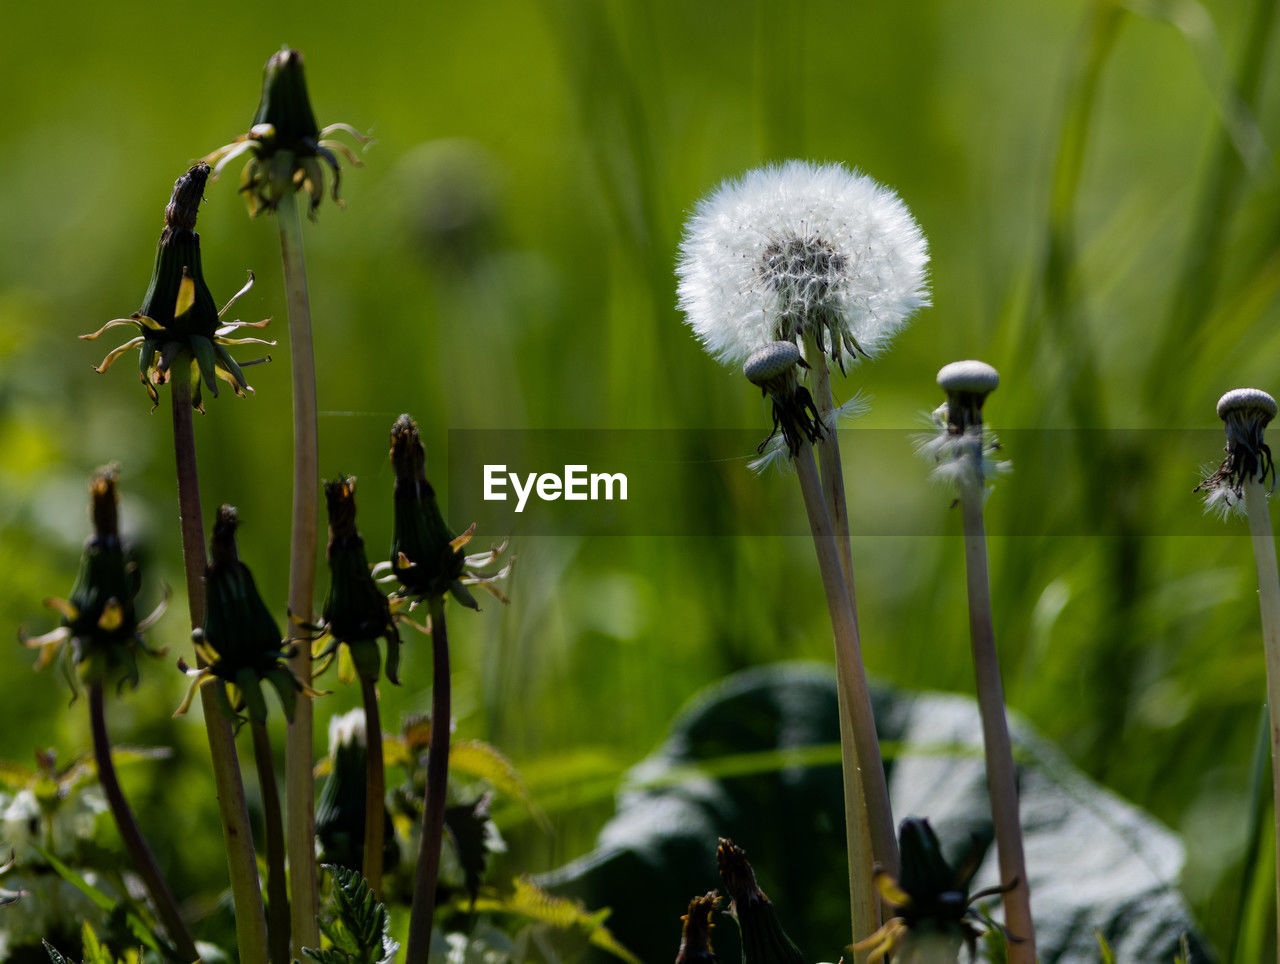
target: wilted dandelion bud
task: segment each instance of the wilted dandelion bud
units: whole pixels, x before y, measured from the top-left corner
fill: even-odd
[[[219,680],[223,685],[216,686],[216,700],[228,717],[239,720],[242,710],[255,722],[265,722],[267,710],[260,684],[265,680],[275,688],[287,718],[292,720],[298,693],[305,688],[287,666],[288,651],[284,646],[277,624],[259,594],[249,568],[239,560],[235,534],[239,522],[235,508],[226,504],[219,508],[210,545],[211,560],[206,572],[206,615],[204,629],[196,633],[196,649],[208,665],[192,670],[180,661],[178,666],[194,681],[177,713],[186,712],[197,688]],[[235,692],[234,701],[228,694],[229,687]]]
[[[326,554],[331,572],[331,583],[323,614],[325,630],[333,641],[322,656],[332,652],[340,645],[346,644],[356,673],[370,682],[376,681],[380,673],[381,656],[377,643],[379,637],[387,640],[386,674],[391,683],[399,685],[398,671],[400,638],[393,620],[388,599],[378,587],[371,574],[362,538],[356,526],[355,479],[345,477],[325,484],[330,536]]]
[[[501,545],[485,553],[467,556],[461,550],[472,538],[474,525],[460,535],[455,535],[442,517],[433,488],[425,475],[425,454],[416,423],[406,414],[397,419],[392,429],[390,457],[395,474],[394,503],[394,532],[389,569],[402,585],[401,595],[422,598],[452,593],[456,600],[469,608],[478,609],[478,605],[466,586],[478,584],[505,602],[505,597],[491,584],[509,573],[510,565],[488,577],[476,570],[495,561],[505,546]]]
[[[286,47],[272,55],[265,67],[260,103],[248,132],[207,156],[204,162],[214,164],[215,178],[231,160],[246,154],[249,158],[243,173],[240,187],[252,217],[264,210],[274,210],[284,194],[297,190],[306,191],[310,198],[310,210],[313,216],[324,194],[324,164],[330,168],[333,178],[332,197],[339,205],[340,164],[334,152],[341,152],[355,167],[362,164],[347,145],[328,137],[334,133],[345,132],[362,144],[369,140],[349,125],[339,123],[320,129],[314,115],[306,85],[301,52]]]
[[[316,835],[322,847],[322,860],[356,871],[362,870],[363,862],[366,799],[367,735],[363,710],[356,710],[332,717],[329,724],[329,774],[316,807]],[[400,854],[390,814],[386,812],[383,852],[384,870],[389,871],[398,863]]]
[[[158,387],[168,382],[174,365],[192,365],[194,380],[193,405],[201,410],[201,382],[216,398],[218,378],[229,382],[238,396],[251,392],[240,366],[231,356],[227,347],[248,344],[275,344],[258,338],[231,338],[232,333],[241,327],[264,327],[270,319],[255,323],[235,321],[222,325],[220,318],[253,285],[253,278],[219,311],[202,273],[199,236],[194,229],[210,167],[200,162],[177,180],[165,212],[165,225],[158,246],[152,278],[140,309],[128,318],[112,319],[97,331],[80,337],[86,340],[96,339],[110,328],[133,325],[141,334],[112,350],[94,370],[104,373],[120,355],[136,347],[140,350],[140,377],[154,405],[158,403]]]
[[[144,644],[141,633],[163,614],[164,602],[148,617],[139,621],[134,606],[141,584],[137,563],[130,559],[118,534],[117,468],[113,465],[96,470],[89,484],[94,535],[87,541],[75,583],[68,599],[47,598],[44,604],[62,615],[62,627],[40,637],[29,637],[21,630],[18,636],[25,646],[41,650],[36,666],[41,669],[60,655],[64,661],[64,673],[76,692],[76,675],[89,686],[117,679],[120,688],[126,683],[136,687],[139,677],[136,655],[138,648],[152,655],[161,655]]]
[[[718,894],[712,891],[702,896],[693,898],[689,903],[687,913],[681,917],[683,923],[681,942],[675,964],[719,964],[711,943],[711,931],[713,927],[711,916],[719,900]]]
[[[745,852],[726,838],[720,838],[717,853],[718,867],[724,889],[731,901],[729,912],[737,920],[742,938],[743,959],[754,964],[804,964],[804,956],[786,934],[778,921],[772,904],[757,884],[753,869],[745,856]]]
[[[909,210],[893,191],[839,164],[818,164],[796,160],[747,172],[741,179],[726,181],[700,203],[686,224],[677,268],[679,304],[691,328],[707,350],[724,363],[741,364],[762,344],[811,337],[842,369],[847,361],[876,354],[927,300],[927,242]]]
[[[774,341],[755,350],[748,358],[743,368],[744,374],[772,403],[773,428],[769,436],[759,447],[758,451],[763,451],[775,434],[781,430],[788,453],[794,457],[799,451],[805,440],[813,443],[823,435],[821,419],[808,390],[799,383],[798,369],[805,365],[795,344],[788,341]]]
[[[901,873],[896,881],[877,869],[876,882],[883,900],[898,911],[877,933],[854,947],[859,950],[870,950],[869,960],[877,960],[892,952],[895,960],[913,961],[954,960],[961,943],[967,944],[972,957],[976,952],[976,940],[983,933],[979,926],[988,923],[973,906],[979,900],[1008,891],[1018,884],[1017,880],[970,895],[969,888],[989,841],[973,836],[965,852],[954,866],[945,859],[940,842],[926,818],[908,818],[901,823],[899,833]],[[1006,932],[1006,937],[1012,941],[1019,938]]]
[[[947,401],[932,414],[938,434],[922,439],[918,449],[923,458],[935,464],[935,477],[947,482],[980,485],[992,473],[1007,471],[1009,463],[996,461],[995,454],[999,449],[998,441],[985,429],[982,411],[986,398],[999,384],[998,372],[991,366],[976,359],[950,363],[939,370],[936,381],[946,394]]]
[[[1233,511],[1243,511],[1243,490],[1246,483],[1256,481],[1265,485],[1269,475],[1272,481],[1267,491],[1275,491],[1276,473],[1270,450],[1264,440],[1264,428],[1277,414],[1277,403],[1271,395],[1259,389],[1243,388],[1226,392],[1217,402],[1217,413],[1224,423],[1226,432],[1225,456],[1219,467],[1195,488],[1205,493],[1206,509],[1220,510],[1224,515]]]

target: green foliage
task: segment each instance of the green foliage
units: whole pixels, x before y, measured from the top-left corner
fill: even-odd
[[[81,930],[83,956],[80,964],[141,964],[142,956],[139,951],[131,949],[118,956],[100,941],[94,930],[89,924],[85,923]],[[53,964],[75,964],[46,941],[43,945]]]
[[[333,865],[324,865],[334,883],[326,912],[322,913],[320,926],[329,946],[324,948],[303,948],[303,954],[320,964],[392,964],[400,945],[390,937],[391,921],[385,906],[379,902],[362,876],[357,872]]]

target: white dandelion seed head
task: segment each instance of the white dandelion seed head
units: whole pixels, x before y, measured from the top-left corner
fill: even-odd
[[[740,365],[760,346],[775,340],[795,340],[806,326],[829,329],[833,359],[856,360],[857,351],[874,356],[929,298],[927,283],[928,245],[917,222],[897,194],[868,177],[839,165],[794,160],[749,171],[737,180],[727,180],[699,203],[686,225],[678,263],[678,305],[707,351],[726,364]]]
[[[334,755],[339,747],[356,745],[362,747],[366,746],[366,722],[363,710],[358,708],[343,714],[336,714],[330,718],[328,730],[330,755]]]

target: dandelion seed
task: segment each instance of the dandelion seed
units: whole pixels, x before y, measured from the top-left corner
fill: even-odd
[[[1264,428],[1277,414],[1277,403],[1271,395],[1259,389],[1243,388],[1226,392],[1217,403],[1217,413],[1224,423],[1227,439],[1224,458],[1218,467],[1197,486],[1195,491],[1204,492],[1206,510],[1226,517],[1232,514],[1245,515],[1244,486],[1253,479],[1265,486],[1269,475],[1271,482],[1266,493],[1274,492],[1276,484],[1276,471],[1270,450],[1263,438]]]
[[[773,340],[794,341],[809,333],[841,368],[850,360],[875,355],[929,298],[927,287],[927,243],[913,216],[897,195],[870,178],[839,165],[795,161],[753,170],[739,179],[726,181],[700,203],[687,223],[677,270],[679,305],[696,335],[710,353],[726,364],[741,364],[757,349]]]
[[[958,487],[968,484],[980,486],[993,475],[1007,473],[1012,465],[995,457],[1001,449],[998,440],[983,423],[982,410],[986,397],[1000,384],[997,370],[982,361],[966,360],[949,363],[938,372],[937,383],[947,394],[948,400],[928,417],[938,431],[919,440],[916,452],[935,467],[932,476],[938,481]]]

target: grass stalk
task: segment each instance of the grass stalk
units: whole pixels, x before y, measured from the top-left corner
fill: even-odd
[[[431,731],[428,753],[427,783],[422,821],[420,846],[414,879],[413,898],[405,960],[407,964],[427,964],[430,945],[437,883],[443,836],[444,814],[447,786],[451,715],[450,666],[443,596],[435,595],[429,601],[433,655],[433,673]]]
[[[285,875],[285,844],[279,797],[269,736],[265,722],[251,719],[250,724],[257,775],[262,799],[267,869],[267,906],[268,944],[272,964],[290,964],[290,917],[287,885]]]
[[[209,745],[235,912],[238,948],[242,964],[266,964],[267,931],[245,795],[230,722],[218,706],[212,687],[201,687],[200,696]],[[193,630],[203,627],[205,616],[205,572],[207,564],[194,437],[190,360],[181,358],[172,366],[171,393],[181,532],[190,620]],[[197,664],[204,664],[197,653]]]
[[[110,743],[106,728],[102,682],[95,682],[89,686],[89,710],[95,759],[100,783],[132,864],[143,880],[159,917],[175,946],[179,958],[185,962],[197,961],[199,957],[193,938],[179,911],[176,901],[159,868],[120,786],[111,755]]]
[[[865,795],[860,771],[848,760],[845,767],[845,796],[846,836],[852,923],[856,942],[874,932],[880,925],[880,908],[875,888],[859,884],[857,869],[874,865],[870,830],[865,809],[859,803]],[[838,437],[834,425],[819,439],[816,448],[821,467],[820,481],[824,503],[836,537],[836,548],[853,617],[854,633],[858,633],[856,602],[852,564],[851,539]],[[806,360],[813,375],[813,398],[822,423],[827,424],[835,406],[825,357],[811,334],[805,338]],[[848,706],[852,695],[840,674],[838,689],[842,754],[853,745]]]
[[[973,474],[962,481],[959,487],[963,524],[970,630],[978,703],[982,726],[987,778],[997,849],[1000,881],[1005,884],[1017,880],[1017,885],[1002,895],[1006,927],[1017,940],[1008,942],[1009,964],[1036,964],[1034,931],[1019,814],[1017,779],[1006,715],[1004,693],[994,637],[983,508],[984,490],[981,473],[981,436],[966,457],[978,461]]]
[[[376,897],[381,898],[385,821],[385,775],[381,723],[376,682],[362,675],[360,679],[364,707],[367,756],[366,797],[363,862],[363,876]]]
[[[847,822],[856,824],[848,829],[851,837],[869,833],[872,856],[888,874],[896,878],[899,872],[897,844],[885,775],[877,737],[870,695],[861,656],[857,624],[836,545],[837,540],[827,511],[811,445],[804,443],[794,460],[817,557],[835,640],[838,686],[846,696],[844,710],[852,737],[852,747],[842,745],[846,795]],[[864,864],[851,869],[855,892],[860,882],[871,891],[870,867]],[[857,793],[861,783],[861,795],[850,804],[849,793]],[[855,935],[859,940],[869,935]],[[859,824],[865,821],[866,832]]]
[[[280,200],[277,211],[287,301],[293,398],[294,462],[289,585],[290,635],[295,647],[289,663],[297,678],[308,686],[312,680],[310,644],[299,625],[312,623],[318,528],[318,439],[314,357],[300,217],[294,193],[288,190]],[[313,707],[309,697],[301,696],[286,735],[286,764],[287,848],[289,859],[294,953],[299,956],[301,946],[319,946],[317,874],[314,853]]]
[[[1280,727],[1277,720],[1277,710],[1280,706],[1280,584],[1274,540],[1266,494],[1259,478],[1253,477],[1245,481],[1244,488],[1246,510],[1257,571],[1266,671],[1268,705],[1270,713],[1270,747],[1272,762],[1273,799],[1280,802]],[[1280,930],[1280,805],[1274,808],[1277,824],[1277,926]]]

